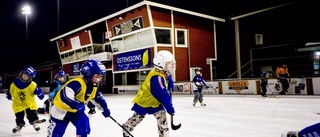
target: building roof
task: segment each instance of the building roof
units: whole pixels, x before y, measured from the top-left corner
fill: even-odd
[[[170,10],[177,12],[183,13],[200,17],[212,20],[223,22],[225,22],[225,19],[208,15],[192,11],[167,5],[149,1],[143,1],[134,5],[112,14],[104,17],[92,22],[80,27],[68,32],[51,39],[49,40],[51,41],[55,41],[66,36],[70,35],[74,33],[82,30],[94,25],[105,21],[109,19],[113,18],[122,14],[128,12],[132,10],[140,7],[144,5],[152,6],[165,9]]]

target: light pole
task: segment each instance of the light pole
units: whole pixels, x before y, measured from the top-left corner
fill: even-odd
[[[22,8],[22,14],[25,14],[26,24],[26,47],[28,47],[28,15],[30,15],[31,14],[31,10],[30,6],[26,5]]]

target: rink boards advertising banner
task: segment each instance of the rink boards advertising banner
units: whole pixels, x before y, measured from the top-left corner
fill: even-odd
[[[257,94],[256,89],[256,80],[244,80],[240,81],[223,81],[222,84],[222,88],[223,94],[238,95],[236,94],[243,95],[252,95]]]
[[[151,56],[151,52],[149,48],[147,49],[145,49],[133,51],[125,53],[123,53],[115,55],[116,63],[116,71],[129,70],[135,69],[146,68],[151,67],[151,59],[150,61]]]
[[[190,83],[186,82],[184,83],[174,83],[174,92],[173,90],[172,94],[190,94]],[[118,89],[118,94],[136,94],[140,88],[140,86],[138,85],[135,85],[131,86],[117,86],[113,87]]]
[[[203,85],[202,93],[205,94],[219,94],[219,91],[218,82],[205,82],[209,88],[207,88],[204,86]],[[192,92],[191,92],[192,94],[194,90],[197,90],[197,86],[193,83],[195,82],[191,82],[191,86]]]
[[[138,91],[140,87],[139,85],[134,85],[132,86],[116,86],[113,88],[118,88],[118,94],[136,94]]]
[[[182,83],[174,83],[174,91],[171,93],[176,94],[190,94],[191,90],[190,92],[190,83],[189,82],[186,82]]]
[[[291,82],[289,84],[288,92],[285,93],[287,94],[291,94],[289,95],[297,94],[301,94],[305,95],[307,94],[307,90],[306,79],[304,78],[291,78]],[[268,79],[268,87],[270,88],[267,88],[267,94],[272,94],[272,92],[281,92],[277,90],[276,91],[275,84],[277,83],[277,79]],[[315,86],[317,86],[317,84],[312,85]]]

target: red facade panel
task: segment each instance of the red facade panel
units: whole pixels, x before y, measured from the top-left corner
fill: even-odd
[[[204,79],[210,79],[210,66],[206,63],[207,58],[213,58],[215,57],[214,46],[214,38],[213,21],[200,18],[192,16],[176,14],[174,14],[174,27],[177,28],[187,29],[189,32],[189,37],[188,42],[189,40],[190,56],[190,66],[193,67],[202,67],[204,76],[203,74]]]
[[[89,31],[81,31],[73,35],[71,35],[60,40],[58,40],[58,47],[60,52],[61,52],[72,49],[72,47],[70,39],[78,36],[79,37],[81,46],[90,44],[91,43],[90,34],[89,36]]]
[[[168,10],[161,9],[153,7],[152,6],[151,10],[153,21],[154,26],[161,27],[171,27],[171,12]]]

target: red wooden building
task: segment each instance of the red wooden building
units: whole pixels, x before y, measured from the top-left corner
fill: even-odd
[[[224,19],[166,5],[148,1],[143,1],[132,6],[80,27],[76,29],[51,39],[52,42],[56,42],[61,60],[63,70],[72,77],[79,75],[79,69],[84,61],[90,59],[97,59],[103,62],[106,66],[108,70],[106,80],[103,87],[110,92],[112,87],[135,86],[141,85],[148,72],[153,68],[152,61],[154,54],[160,50],[168,50],[174,54],[177,64],[177,69],[173,77],[176,82],[190,81],[193,77],[194,73],[193,69],[196,67],[201,67],[203,71],[203,77],[207,80],[212,80],[215,72],[215,67],[211,65],[212,60],[217,60],[216,35],[216,26],[217,22],[225,22]]]

